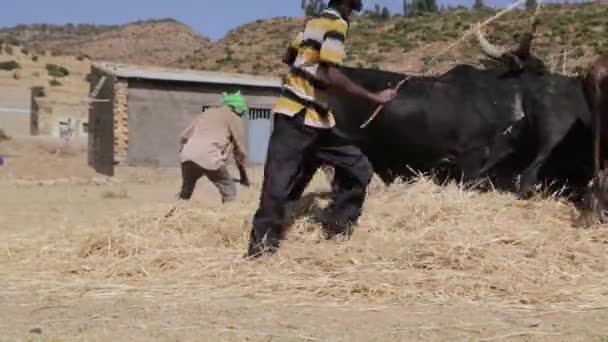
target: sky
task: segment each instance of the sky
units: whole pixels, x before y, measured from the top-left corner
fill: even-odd
[[[214,40],[220,39],[231,29],[243,24],[260,19],[284,16],[303,16],[300,8],[301,0],[107,0],[103,1],[93,0],[1,0],[11,3],[0,11],[0,27],[10,27],[20,24],[32,24],[36,23],[59,24],[71,23],[76,24],[122,24],[134,21],[158,18],[173,18],[188,25],[198,32]],[[364,0],[364,5],[368,8],[373,8],[375,3],[386,6],[394,12],[402,11],[402,0]],[[474,0],[439,0],[439,4],[470,6]],[[486,5],[490,6],[503,7],[512,2],[511,0],[485,0]]]

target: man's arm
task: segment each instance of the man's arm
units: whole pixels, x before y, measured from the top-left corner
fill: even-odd
[[[230,125],[229,125],[233,143],[234,143],[234,147],[233,152],[234,156],[240,176],[240,183],[245,186],[249,186],[250,182],[249,181],[248,175],[244,164],[247,158],[246,148],[244,143],[245,139],[243,123],[241,119],[235,117],[230,120]]]
[[[283,62],[284,63],[290,66],[293,64],[297,55],[298,48],[302,41],[302,38],[303,34],[301,31],[290,43],[288,47],[282,60]]]
[[[378,93],[374,93],[369,91],[353,82],[338,70],[334,65],[322,64],[319,67],[318,72],[322,79],[332,87],[355,96],[366,98],[374,102],[381,104],[385,103],[393,99],[396,95],[397,91],[393,89],[387,89]]]
[[[396,96],[397,91],[393,89],[387,89],[378,93],[369,92],[364,88],[356,84],[338,70],[336,67],[343,64],[345,49],[344,43],[348,27],[346,23],[339,21],[335,21],[333,27],[325,33],[320,52],[320,61],[317,73],[320,78],[330,86],[358,97],[363,97],[380,104],[386,103]]]
[[[179,137],[180,151],[190,138],[194,130],[196,122],[199,119],[197,118],[183,131],[181,133]]]

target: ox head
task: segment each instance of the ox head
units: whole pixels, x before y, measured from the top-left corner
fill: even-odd
[[[544,74],[549,72],[542,60],[531,54],[531,49],[532,43],[538,22],[537,17],[538,9],[531,21],[530,29],[521,36],[519,43],[516,47],[509,49],[497,46],[489,42],[484,35],[481,29],[481,25],[477,25],[476,35],[482,51],[489,58],[506,66],[510,73],[515,73],[528,72],[536,74]]]

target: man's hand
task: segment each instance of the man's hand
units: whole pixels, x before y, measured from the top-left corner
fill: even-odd
[[[237,165],[239,172],[240,176],[240,180],[239,183],[244,186],[247,187],[251,186],[250,185],[250,184],[247,172],[245,166],[241,163],[239,162]]]
[[[335,67],[321,64],[318,70],[318,74],[322,81],[335,88],[355,96],[366,98],[379,104],[384,104],[392,100],[397,94],[398,89],[394,88],[386,89],[380,92],[376,93],[369,92],[368,90],[355,83],[343,74]]]
[[[378,103],[380,104],[384,104],[390,101],[396,97],[398,92],[398,90],[394,88],[389,88],[375,94],[374,98],[373,100]]]

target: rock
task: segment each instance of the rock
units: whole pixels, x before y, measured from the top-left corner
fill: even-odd
[[[42,334],[42,329],[38,327],[34,328],[32,328],[29,332],[29,333],[34,334]]]

